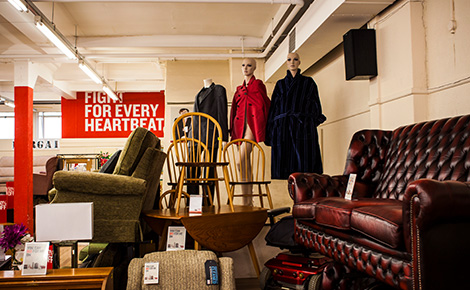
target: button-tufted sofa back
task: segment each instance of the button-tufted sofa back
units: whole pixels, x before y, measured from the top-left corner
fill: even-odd
[[[425,178],[440,180],[470,181],[470,156],[469,152],[470,146],[470,115],[431,121],[401,127],[393,131],[367,130],[358,132],[354,135],[349,150],[344,174],[358,173],[357,179],[377,186],[373,197],[380,198],[386,198],[402,200],[407,184],[415,180]]]

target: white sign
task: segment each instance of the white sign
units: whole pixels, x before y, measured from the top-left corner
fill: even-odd
[[[190,195],[190,197],[189,202],[190,200],[189,207],[189,213],[202,213],[202,202],[203,200],[201,195]]]
[[[167,246],[166,251],[171,251],[184,250],[185,248],[186,229],[182,226],[169,226],[168,229]]]
[[[158,284],[159,282],[159,263],[157,262],[154,262],[150,263],[145,263],[144,270],[144,284]]]
[[[49,250],[49,242],[29,242],[25,244],[25,248],[23,262],[22,275],[45,275],[47,272],[47,266]]]
[[[355,183],[357,174],[351,173],[349,177],[347,188],[346,187],[345,199],[350,200],[352,199],[352,196]]]

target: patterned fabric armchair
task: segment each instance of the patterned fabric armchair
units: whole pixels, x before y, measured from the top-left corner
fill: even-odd
[[[160,289],[164,290],[181,289],[189,290],[212,289],[235,290],[235,281],[233,273],[233,260],[229,257],[224,257],[218,258],[215,253],[208,251],[185,250],[181,251],[155,252],[147,254],[142,258],[136,258],[132,259],[129,265],[127,287],[128,290],[146,289]],[[146,262],[159,262],[159,284],[143,284],[144,278],[143,271]],[[206,285],[206,278],[205,261],[212,260],[217,263],[219,284],[215,285]]]
[[[328,256],[352,269],[363,272],[398,289],[470,289],[470,279],[467,279],[470,237],[470,115],[404,126],[393,131],[369,130],[360,131],[353,136],[349,150],[343,175],[333,176],[304,173],[293,173],[289,179],[289,191],[294,200],[293,215],[296,220],[295,239],[298,243]],[[357,173],[352,201],[343,198],[350,173]]]
[[[167,154],[160,150],[160,140],[151,132],[146,129],[139,127],[131,133],[127,140],[126,144],[120,155],[113,174],[106,174],[95,172],[58,171],[54,175],[53,181],[55,188],[51,190],[56,194],[51,203],[93,202],[94,210],[94,235],[92,241],[101,243],[140,242],[142,238],[142,232],[139,218],[142,210],[148,210],[153,208],[160,179],[162,169]]]

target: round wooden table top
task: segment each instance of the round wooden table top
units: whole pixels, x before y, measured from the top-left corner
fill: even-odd
[[[165,228],[172,222],[179,222],[185,227],[187,231],[199,244],[208,249],[217,252],[227,252],[239,249],[251,242],[261,230],[265,223],[267,218],[267,209],[263,208],[255,207],[234,205],[233,213],[228,205],[204,207],[201,214],[193,214],[189,213],[187,208],[181,208],[178,213],[173,209],[154,210],[144,212],[144,218],[149,225],[157,234],[161,235],[165,233]]]

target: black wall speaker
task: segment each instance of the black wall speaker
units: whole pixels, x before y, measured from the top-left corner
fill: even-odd
[[[376,41],[375,30],[373,29],[352,29],[343,35],[344,56],[345,62],[346,80],[365,80],[378,75],[377,74]]]

